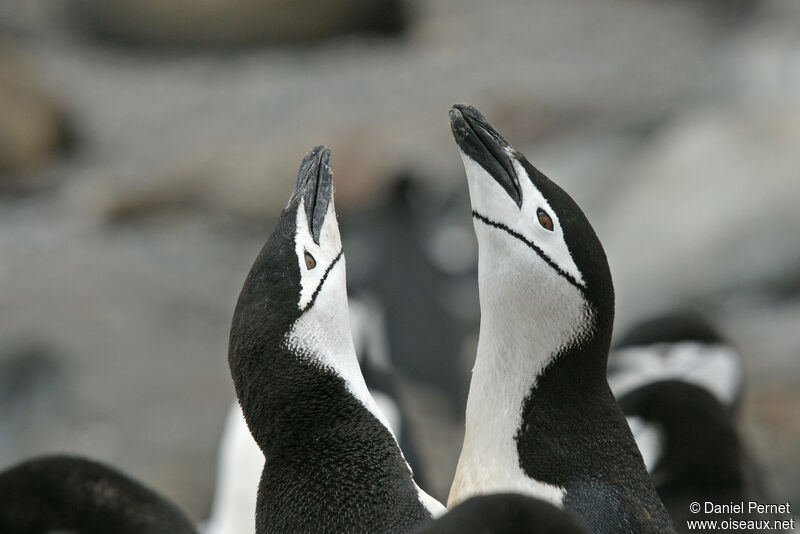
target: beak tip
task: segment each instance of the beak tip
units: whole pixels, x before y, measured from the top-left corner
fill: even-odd
[[[331,151],[329,147],[325,145],[318,145],[312,149],[310,153],[320,161],[330,161],[330,155]]]
[[[331,164],[331,151],[329,147],[323,145],[319,145],[310,150],[304,157],[299,169],[294,194],[296,198],[302,199],[309,230],[315,243],[319,243],[321,229],[329,206],[333,199],[333,172]]]
[[[301,193],[314,178],[314,181],[321,170],[327,174],[331,174],[330,157],[330,148],[324,145],[320,145],[313,148],[306,153],[299,167],[297,179],[295,187],[295,193]]]
[[[451,132],[459,146],[461,146],[464,140],[469,134],[470,129],[466,120],[461,111],[455,107],[449,111],[449,115]]]
[[[451,109],[449,114],[453,136],[462,154],[479,164],[502,186],[519,207],[521,203],[521,191],[512,158],[516,159],[516,153],[511,146],[476,108],[466,104],[455,104]]]

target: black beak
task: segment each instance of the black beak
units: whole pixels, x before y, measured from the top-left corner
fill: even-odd
[[[471,106],[463,104],[455,104],[449,113],[451,127],[455,140],[462,152],[481,166],[502,186],[520,208],[522,203],[522,197],[518,178],[514,169],[513,162],[507,151],[515,152],[513,148],[488,121],[478,110]]]
[[[305,156],[300,166],[294,194],[303,199],[309,229],[315,242],[319,244],[320,235],[329,203],[332,199],[333,187],[332,168],[330,162],[330,149],[325,146],[317,146]]]

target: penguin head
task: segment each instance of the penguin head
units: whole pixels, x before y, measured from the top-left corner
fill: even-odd
[[[262,411],[258,406],[265,390],[288,396],[302,394],[309,368],[325,367],[344,378],[362,382],[352,344],[347,303],[345,264],[334,207],[330,149],[320,146],[308,153],[301,163],[295,188],[272,233],[253,265],[242,288],[233,317],[229,347],[229,361],[238,397],[249,424],[251,415]],[[292,359],[303,362],[305,372],[281,362],[275,354],[279,350],[293,355]]]
[[[332,170],[330,160],[330,150],[326,147],[316,147],[304,158],[299,171],[294,193],[289,203],[289,212],[294,211],[295,219],[294,249],[296,263],[300,273],[299,296],[296,305],[301,312],[306,312],[315,305],[317,299],[321,299],[320,306],[332,305],[336,297],[346,300],[345,276],[343,268],[335,269],[340,260],[343,261],[341,239],[335,213],[333,197]]]
[[[609,383],[618,398],[651,383],[669,380],[677,380],[703,387],[733,412],[737,411],[742,396],[744,371],[742,359],[737,349],[716,330],[706,318],[692,312],[674,311],[643,320],[634,325],[617,340],[609,359],[608,373]]]
[[[536,313],[536,320],[553,321],[550,325],[542,324],[550,332],[559,332],[559,325],[573,333],[578,329],[597,327],[597,320],[606,320],[609,339],[613,320],[614,296],[610,272],[602,245],[584,214],[570,196],[527,161],[524,155],[512,147],[477,109],[461,103],[450,110],[451,127],[466,170],[476,233],[479,245],[479,272],[482,314],[487,300],[495,294],[500,301],[488,303],[511,312],[515,309]],[[559,336],[571,335],[565,331]]]
[[[619,404],[626,416],[645,460],[647,468],[657,486],[677,488],[728,488],[741,487],[747,477],[743,462],[745,455],[737,429],[736,421],[729,409],[714,393],[702,385],[681,379],[672,379],[668,377],[663,380],[650,382],[619,397]]]
[[[234,324],[249,323],[255,331],[271,325],[268,330],[274,334],[285,335],[297,321],[313,309],[333,306],[343,300],[346,317],[346,291],[341,240],[334,208],[332,174],[329,148],[319,145],[306,154],[300,166],[296,184],[287,205],[278,218],[273,232],[254,263],[241,291],[239,305],[234,315]]]

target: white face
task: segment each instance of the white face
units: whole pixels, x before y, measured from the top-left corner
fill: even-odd
[[[742,379],[741,363],[738,354],[730,347],[720,344],[710,344],[691,341],[676,343],[664,343],[619,349],[614,352],[612,359],[615,370],[609,377],[609,384],[617,398],[638,388],[654,382],[665,380],[679,380],[702,387],[716,396],[719,401],[728,406],[732,405],[738,397]]]
[[[319,244],[315,243],[309,228],[304,205],[301,199],[297,214],[295,244],[295,250],[301,275],[301,288],[298,306],[302,311],[308,306],[318,289],[320,293],[328,286],[340,284],[345,285],[344,268],[340,269],[338,273],[330,272],[324,283],[322,283],[328,269],[342,251],[342,246],[333,201],[330,201],[320,234]],[[344,257],[338,260],[344,263]]]
[[[582,274],[574,262],[566,244],[558,216],[541,193],[536,189],[523,167],[513,156],[513,150],[506,150],[512,159],[522,193],[522,204],[520,208],[497,181],[480,165],[461,152],[467,176],[473,210],[494,222],[503,225],[517,233],[528,242],[534,244],[551,262],[570,275],[581,286],[585,285]],[[540,220],[540,213],[550,220],[550,228],[546,227],[547,219]]]
[[[308,225],[302,200],[298,208],[296,223],[295,250],[301,275],[300,284],[301,289],[297,305],[303,312],[289,333],[290,342],[305,353],[319,359],[321,363],[331,368],[347,381],[363,382],[355,356],[351,332],[347,299],[345,262],[333,202],[329,204],[320,234],[319,244],[315,243]]]
[[[479,281],[482,321],[481,337],[487,341],[493,335],[492,320],[496,310],[497,338],[491,343],[500,343],[508,350],[514,350],[513,343],[522,351],[526,347],[536,346],[549,357],[580,334],[586,326],[591,312],[579,287],[585,284],[582,274],[574,262],[566,244],[558,216],[528,177],[524,168],[514,159],[514,163],[522,193],[522,206],[518,206],[503,188],[485,169],[462,152],[473,210],[479,215],[473,218],[479,245]],[[514,339],[509,337],[509,332],[519,332],[521,337]],[[540,361],[543,367],[548,361]]]

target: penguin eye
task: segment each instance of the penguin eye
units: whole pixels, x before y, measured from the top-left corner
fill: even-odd
[[[312,255],[306,251],[305,253],[304,251],[304,257],[306,266],[309,270],[314,269],[316,265],[316,261]]]
[[[554,231],[554,226],[553,222],[551,218],[543,209],[539,208],[537,211],[537,215],[540,225],[549,231]]]

